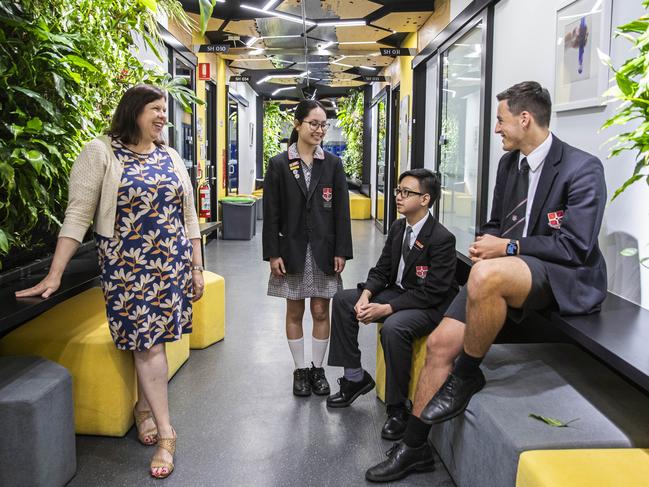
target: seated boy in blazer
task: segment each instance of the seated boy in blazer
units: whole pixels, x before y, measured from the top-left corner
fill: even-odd
[[[365,324],[382,321],[381,339],[386,363],[386,389],[387,419],[382,430],[382,437],[391,441],[403,437],[411,406],[408,396],[413,341],[417,338],[429,335],[441,319],[447,307],[457,293],[458,288],[455,278],[456,256],[454,235],[432,216],[429,210],[440,196],[440,182],[437,175],[426,169],[413,169],[400,175],[395,193],[397,209],[405,218],[398,219],[392,224],[379,260],[369,272],[366,282],[358,285],[357,289],[347,289],[337,293],[333,300],[331,337],[328,365],[344,367],[344,376],[339,380],[340,390],[327,398],[327,406],[333,408],[347,407],[360,395],[368,392],[376,385],[371,375],[361,367],[361,354],[358,344],[359,322]]]

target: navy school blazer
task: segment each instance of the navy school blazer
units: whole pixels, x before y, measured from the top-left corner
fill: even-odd
[[[263,259],[269,261],[271,257],[282,257],[287,273],[294,274],[303,272],[306,254],[307,243],[310,243],[314,258],[319,268],[326,274],[334,274],[334,256],[343,257],[348,260],[353,258],[349,196],[346,178],[341,159],[325,150],[325,159],[314,159],[309,190],[307,190],[299,158],[290,161],[286,151],[269,160],[264,182],[263,207]],[[297,177],[292,170],[297,170]]]
[[[406,259],[401,284],[406,291],[389,302],[394,312],[405,309],[421,309],[434,308],[444,312],[457,293],[458,287],[455,277],[456,261],[455,236],[431,215],[429,214],[414,243]],[[377,263],[368,273],[367,281],[358,285],[359,289],[367,289],[375,296],[386,288],[395,285],[406,224],[406,218],[399,218],[391,226],[384,247]]]
[[[607,197],[603,166],[597,157],[564,143],[553,134],[552,145],[543,165],[541,174],[532,204],[528,227],[527,236],[520,239],[519,253],[539,258],[545,262],[552,291],[562,314],[584,314],[598,311],[607,291],[607,277],[605,261],[598,245],[598,239]],[[512,151],[502,157],[499,164],[490,219],[481,229],[485,233],[500,236],[508,209],[505,203],[513,185],[515,174],[518,169],[519,151]]]

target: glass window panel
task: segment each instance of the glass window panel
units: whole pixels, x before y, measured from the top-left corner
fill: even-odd
[[[426,89],[425,128],[426,132],[425,136],[424,157],[424,167],[434,171],[436,167],[437,133],[437,127],[438,111],[437,113],[438,98],[439,70],[438,66],[439,60],[438,56],[434,56],[427,64],[426,69]]]
[[[193,110],[187,113],[178,102],[170,99],[173,112],[172,145],[179,153],[184,161],[188,170],[194,166],[194,135]],[[193,68],[178,58],[174,58],[174,77],[187,79],[189,89],[194,89],[194,72]]]
[[[376,104],[377,115],[376,158],[376,200],[375,217],[377,222],[383,227],[385,205],[386,162],[387,156],[386,152],[387,144],[387,108],[385,99],[383,99]]]
[[[442,177],[442,196],[440,202],[440,220],[456,235],[456,249],[467,256],[469,246],[475,239],[476,206],[478,194],[478,183],[477,179],[480,148],[480,110],[481,104],[482,26],[479,24],[463,36],[442,54],[442,90],[441,117],[440,156],[439,170]]]
[[[238,193],[238,168],[238,147],[238,103],[234,100],[230,99],[228,105],[228,189],[228,193]]]

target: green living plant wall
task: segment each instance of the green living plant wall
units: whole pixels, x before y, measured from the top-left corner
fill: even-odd
[[[283,133],[292,121],[292,116],[290,112],[281,109],[279,102],[268,101],[264,103],[263,128],[263,169],[265,174],[269,159],[281,152],[281,137]]]
[[[159,9],[188,29],[191,24],[177,0],[24,0],[20,2],[0,2],[0,161],[0,264],[20,265],[22,260],[51,251],[67,200],[67,183],[71,165],[85,143],[104,130],[121,95],[129,87],[142,82],[155,84],[167,90],[188,111],[198,100],[182,79],[172,79],[168,74],[147,69],[135,56],[135,36],[140,35],[154,51],[159,42],[155,17]]]
[[[343,166],[348,177],[355,179],[361,179],[363,168],[363,128],[364,96],[362,90],[352,90],[349,94],[338,102],[338,122],[345,138],[346,147],[343,153]]]
[[[362,175],[363,155],[363,126],[364,104],[364,96],[362,90],[352,90],[349,95],[339,100],[338,104],[337,117],[346,142],[346,148],[342,154],[342,158],[345,171],[348,177],[355,179],[360,180]]]
[[[612,101],[617,100],[621,102],[617,111],[601,128],[605,129],[614,126],[621,126],[630,129],[612,137],[609,141],[614,143],[609,154],[610,158],[628,150],[636,153],[636,164],[630,177],[613,194],[612,201],[633,184],[643,180],[649,186],[649,12],[635,20],[618,27],[615,36],[624,38],[631,42],[634,55],[625,61],[619,69],[615,68],[610,57],[601,52],[599,53],[601,58],[615,74],[615,85],[604,94]],[[638,248],[629,248],[622,251],[622,255],[633,256],[638,253]],[[649,268],[649,257],[642,257],[640,263]],[[642,6],[649,11],[649,0],[642,0]]]

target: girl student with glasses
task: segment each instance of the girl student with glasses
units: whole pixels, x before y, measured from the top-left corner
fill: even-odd
[[[323,104],[314,100],[301,100],[295,111],[294,128],[290,137],[288,150],[270,159],[264,181],[263,259],[270,262],[270,273],[268,295],[286,299],[287,304],[285,320],[288,343],[294,361],[293,382],[293,394],[297,396],[321,395],[326,397],[331,391],[322,365],[329,341],[330,326],[329,303],[334,294],[342,288],[341,274],[347,260],[352,258],[352,244],[348,189],[341,159],[322,149],[321,144],[329,124]],[[313,321],[311,368],[306,366],[302,323],[306,298],[310,298],[310,309]]]

